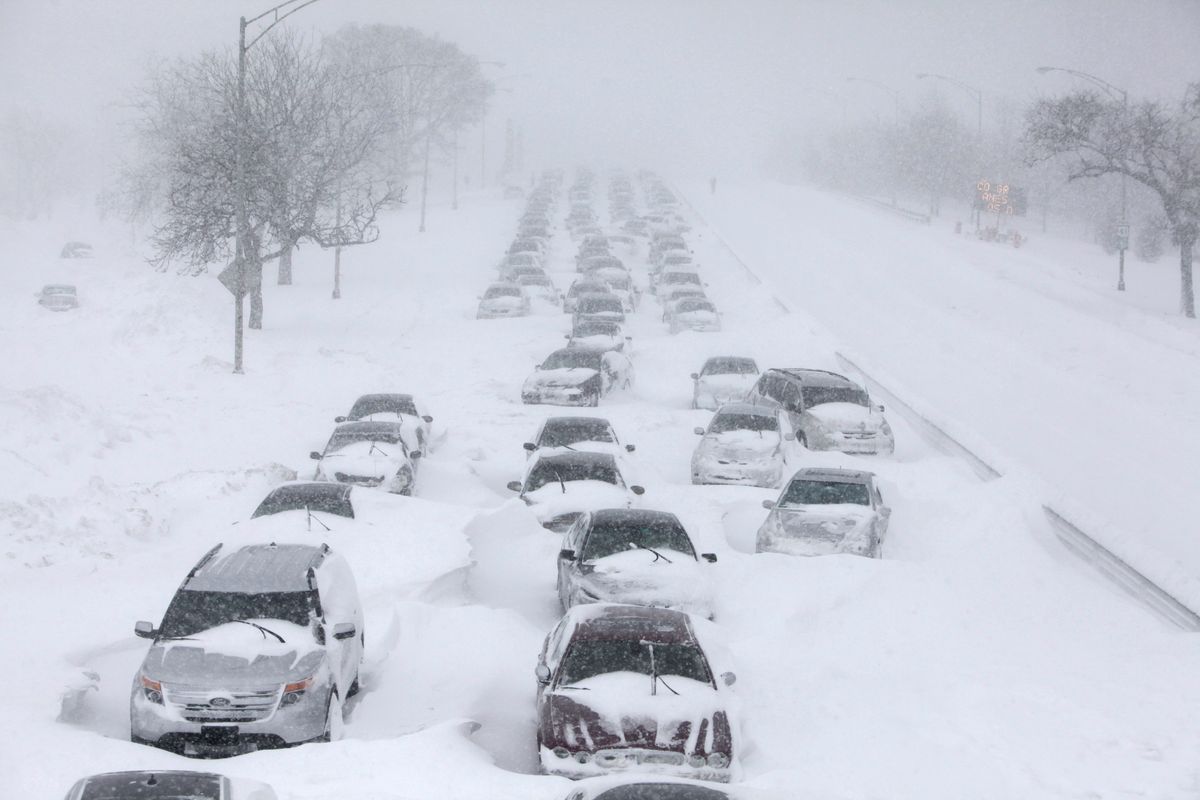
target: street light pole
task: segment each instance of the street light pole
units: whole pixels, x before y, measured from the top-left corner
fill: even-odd
[[[1128,119],[1128,95],[1126,91],[1092,74],[1069,68],[1046,66],[1040,66],[1035,69],[1040,75],[1052,72],[1062,72],[1085,80],[1101,88],[1111,97],[1115,98],[1119,97],[1122,105],[1122,118]],[[1117,291],[1126,291],[1125,278],[1125,254],[1128,243],[1127,177],[1123,169],[1121,175],[1121,217],[1118,227],[1119,263]]]

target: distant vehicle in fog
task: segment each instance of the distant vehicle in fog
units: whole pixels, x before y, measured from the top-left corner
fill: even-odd
[[[528,316],[531,310],[529,299],[519,284],[511,283],[494,283],[488,287],[480,298],[476,319],[489,319]]]
[[[517,279],[518,283],[524,290],[528,297],[557,306],[561,304],[563,299],[562,295],[548,276],[544,274],[528,274],[520,275]]]
[[[432,424],[434,419],[411,394],[391,393],[375,393],[360,396],[354,403],[346,415],[335,417],[336,423],[364,421],[399,422],[404,426],[406,434],[411,431],[413,436],[405,438],[410,450],[419,450],[425,454],[430,450],[432,439]]]
[[[873,405],[866,390],[844,376],[829,371],[812,369],[770,369],[761,375],[746,397],[748,402],[774,404],[783,408],[789,417],[790,426],[800,443],[813,450],[835,450],[848,453],[889,455],[894,452],[895,443],[892,429],[883,415],[883,405]]]
[[[625,308],[621,298],[610,292],[604,293],[590,293],[577,296],[574,314],[573,325],[577,325],[581,321],[585,319],[598,319],[621,323],[625,321]]]
[[[708,332],[721,330],[721,324],[720,315],[715,306],[710,300],[698,297],[687,297],[675,301],[670,308],[667,321],[671,333],[678,333],[687,330]]]
[[[567,346],[573,348],[584,348],[604,351],[611,350],[622,352],[627,352],[627,346],[632,339],[624,334],[620,324],[609,320],[589,318],[583,318],[574,325],[571,333],[566,335],[568,342]]]
[[[60,252],[60,258],[92,258],[94,254],[92,246],[86,243],[77,241],[70,241],[65,244]]]
[[[50,284],[43,287],[41,291],[35,295],[38,299],[38,304],[52,311],[66,311],[79,307],[76,286],[66,284]]]
[[[580,296],[590,294],[611,294],[608,284],[600,278],[582,277],[575,280],[568,289],[563,302],[563,310],[567,313],[575,313]]]
[[[731,356],[715,356],[706,360],[699,372],[691,374],[693,385],[692,408],[714,410],[720,406],[730,402],[741,401],[757,381],[760,371],[754,359],[745,357]]]
[[[771,552],[809,556],[845,553],[876,558],[881,556],[891,511],[885,504],[871,472],[825,468],[805,468],[792,476],[776,501],[764,500],[763,505],[771,511],[757,532],[755,552]]]
[[[786,443],[795,437],[781,426],[782,411],[774,407],[741,403],[732,403],[720,407],[713,416],[707,428],[696,427],[693,432],[702,437],[693,454],[691,462],[691,475],[693,484],[734,484],[773,488],[781,483],[787,459]]]
[[[310,457],[318,463],[314,480],[337,482],[369,487],[377,487],[393,493],[411,495],[414,488],[418,461],[422,455],[420,450],[409,450],[402,422],[345,422],[336,427],[324,450],[311,452]]]

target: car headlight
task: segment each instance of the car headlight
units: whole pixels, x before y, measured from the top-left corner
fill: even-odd
[[[146,700],[154,704],[163,705],[163,696],[161,683],[153,680],[142,673],[139,677],[143,695]]]
[[[313,685],[313,678],[311,677],[302,680],[286,684],[283,689],[283,695],[280,703],[281,707],[292,705],[299,702],[303,698],[305,693]]]

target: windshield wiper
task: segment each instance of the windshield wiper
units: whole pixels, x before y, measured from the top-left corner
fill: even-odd
[[[560,472],[556,469],[553,471],[555,476],[559,481],[562,493],[565,494],[566,492],[565,482]]]
[[[647,647],[650,655],[652,684],[651,687],[651,695],[656,696],[657,685],[660,681],[673,694],[678,695],[679,693],[675,690],[659,675],[657,671],[655,651],[655,643],[647,640],[641,640],[640,644]]]
[[[642,549],[651,552],[655,557],[654,562],[660,559],[669,563],[673,563],[671,560],[655,549],[638,542],[631,542],[629,547],[636,549]]]
[[[312,522],[315,521],[328,532],[332,529],[312,512],[311,508],[307,505],[304,506],[307,516],[307,529],[311,531]]]
[[[281,643],[286,643],[286,640],[278,633],[257,623],[248,620],[240,619],[230,620],[232,622],[249,625],[259,630],[265,640],[268,634],[274,637]]]
[[[389,457],[389,454],[381,448],[378,447],[376,441],[371,441],[371,445],[367,455],[373,454],[376,452],[385,457]]]

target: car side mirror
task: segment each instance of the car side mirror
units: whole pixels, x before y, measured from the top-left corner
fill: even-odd
[[[322,460],[322,454],[318,451],[311,451],[309,457],[313,460]]]
[[[775,508],[776,502],[772,500],[762,500],[762,508],[769,510]]]
[[[423,415],[422,420],[427,423],[432,423],[434,418],[430,415]]]
[[[699,373],[693,372],[690,376],[692,380],[696,381],[700,378]]]
[[[644,495],[645,491],[644,487],[638,485],[634,485],[630,487],[632,493],[639,496]]]
[[[410,460],[414,460],[419,459],[423,457],[423,452],[419,450],[411,450],[408,455]]]
[[[567,560],[575,560],[575,551],[570,549],[563,549],[559,551],[559,558]]]
[[[885,410],[885,408],[883,404],[878,404],[875,408],[879,413],[883,413]]]
[[[135,635],[140,638],[152,639],[156,636],[157,632],[152,622],[142,620],[135,623],[134,630]]]
[[[626,451],[631,453],[635,451],[636,450],[636,446],[632,444],[628,444],[624,446]]]
[[[701,558],[710,563],[715,563],[719,560],[715,553],[702,553]]]
[[[736,682],[737,678],[735,673],[731,672],[726,672],[721,674],[722,682],[727,686],[732,686]]]
[[[693,434],[703,436],[705,431],[703,427],[695,427],[693,430]]]
[[[520,492],[522,488],[522,483],[519,481],[509,481],[506,485],[509,490],[516,492]]]
[[[539,683],[544,684],[549,682],[551,675],[549,667],[544,663],[539,663],[535,669],[535,675]]]
[[[356,626],[352,623],[344,622],[335,624],[333,628],[332,635],[335,640],[345,640],[353,638],[357,634]]]
[[[341,415],[343,416],[338,416],[334,418],[335,423],[342,423],[347,421],[347,416]]]
[[[527,451],[532,452],[536,450],[537,448],[536,444],[532,442],[525,442],[522,447]]]

